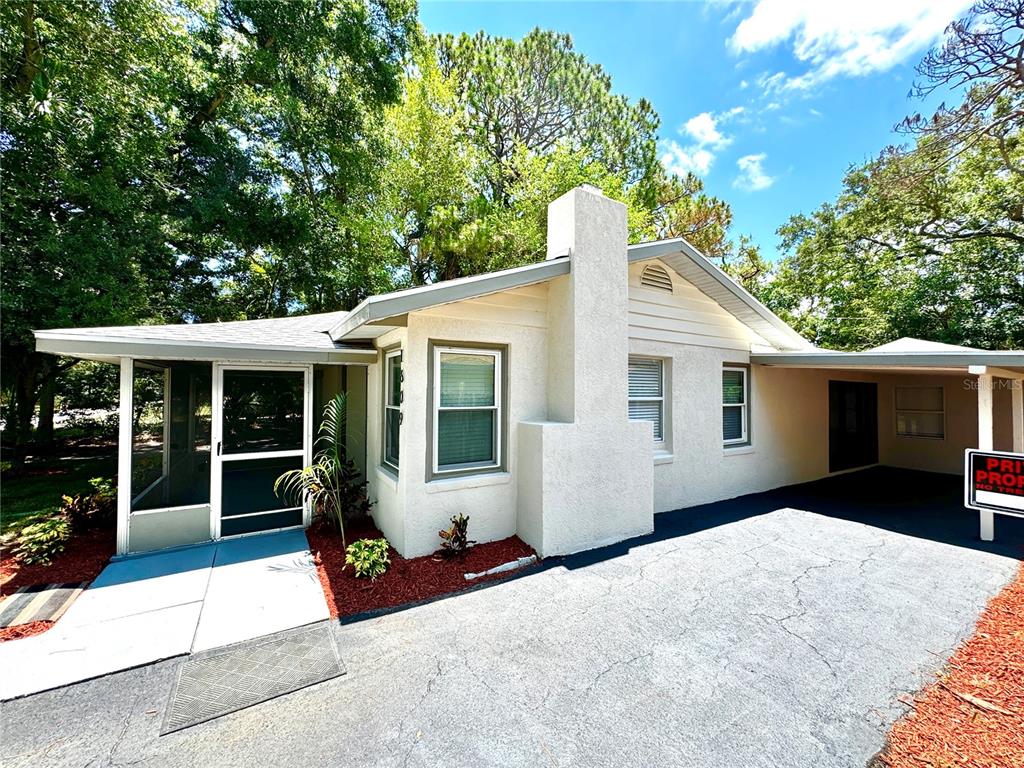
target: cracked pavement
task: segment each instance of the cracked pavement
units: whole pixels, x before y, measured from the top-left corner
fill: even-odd
[[[971,630],[986,601],[1012,578],[1018,560],[965,539],[963,546],[787,506],[768,494],[744,513],[741,500],[660,516],[657,534],[603,551],[550,562],[514,579],[402,611],[341,626],[337,632],[348,675],[163,738],[157,735],[178,659],[3,704],[2,762],[6,766],[263,766],[344,764],[352,766],[709,766],[720,767],[863,766],[882,747],[886,731],[905,709],[896,697],[924,686]]]

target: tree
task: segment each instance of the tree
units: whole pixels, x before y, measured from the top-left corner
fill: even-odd
[[[582,182],[592,184],[628,205],[631,239],[684,236],[713,257],[726,260],[736,255],[727,234],[732,212],[724,201],[705,195],[699,178],[667,175],[654,154],[658,118],[646,101],[631,102],[614,92],[607,74],[576,52],[568,36],[534,29],[519,42],[483,34],[433,37],[418,51],[406,74],[403,101],[388,111],[385,123],[388,163],[381,179],[378,219],[415,284],[515,266],[544,258],[547,203]]]
[[[966,345],[999,348],[1024,346],[1024,190],[1019,169],[1024,168],[1021,109],[1024,87],[1019,55],[1024,52],[1024,6],[1019,2],[986,0],[949,28],[947,42],[926,57],[919,71],[926,80],[916,91],[924,94],[941,85],[967,86],[962,104],[941,108],[930,121],[914,116],[900,125],[914,137],[912,146],[887,148],[876,159],[848,171],[840,197],[809,216],[795,216],[780,230],[786,255],[774,276],[760,288],[762,297],[817,343],[838,348],[863,348],[907,335]]]
[[[4,63],[2,113],[3,321],[3,386],[17,459],[22,457],[38,395],[67,364],[34,352],[33,328],[272,315],[354,301],[374,285],[365,276],[385,270],[363,246],[371,236],[358,206],[379,162],[365,128],[398,94],[402,60],[416,26],[412,0],[296,0],[286,3],[239,0],[171,3],[160,0],[24,2],[0,5],[0,52]]]
[[[453,79],[466,110],[474,144],[483,152],[488,161],[483,168],[489,198],[498,203],[508,203],[508,186],[515,180],[512,162],[518,148],[524,148],[532,154],[544,155],[560,145],[587,153],[588,158],[601,163],[609,172],[622,175],[628,185],[650,186],[657,168],[656,133],[660,122],[650,103],[642,99],[632,104],[624,96],[612,93],[611,79],[601,68],[574,50],[570,36],[536,28],[518,41],[483,34],[438,37],[434,39],[442,72]],[[648,189],[648,201],[653,201],[652,189]]]

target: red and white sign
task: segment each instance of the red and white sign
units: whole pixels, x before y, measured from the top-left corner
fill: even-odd
[[[965,506],[978,510],[990,510],[998,513],[1024,517],[1024,454],[993,451],[983,451],[968,449],[965,453]]]

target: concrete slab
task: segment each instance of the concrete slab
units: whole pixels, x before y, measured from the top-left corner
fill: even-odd
[[[201,602],[205,596],[210,570],[216,554],[217,545],[212,544],[171,552],[159,553],[113,562],[107,566],[90,586],[69,609],[59,625],[65,627],[90,624],[189,603]]]
[[[303,530],[278,533],[219,542],[192,650],[198,652],[330,618],[329,612]]]
[[[0,644],[0,667],[4,671],[0,681],[0,699],[7,699],[63,686],[187,653],[190,649],[202,602],[193,602],[90,624],[66,627],[60,622],[49,632],[37,636]]]
[[[53,630],[41,635],[0,644],[0,700],[43,691],[199,650],[205,650],[327,619],[329,613],[303,531],[289,531],[127,559],[111,563],[69,609]]]

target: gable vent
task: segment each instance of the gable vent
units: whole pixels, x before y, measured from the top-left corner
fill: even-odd
[[[650,288],[670,293],[674,292],[671,278],[666,269],[658,265],[648,265],[642,272],[640,280],[640,285]]]

